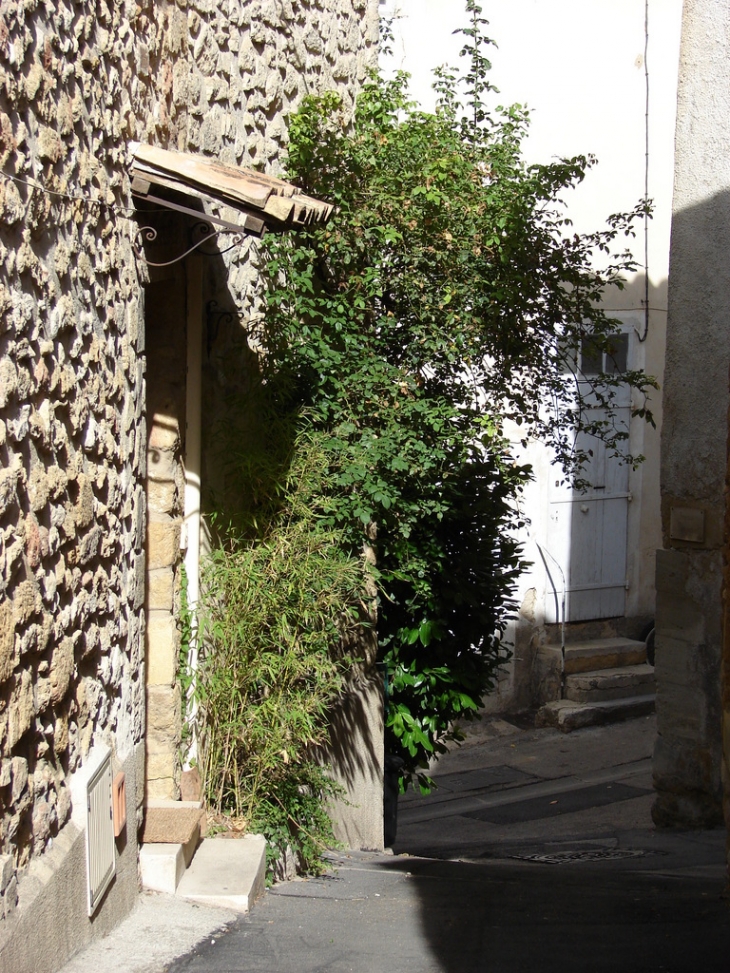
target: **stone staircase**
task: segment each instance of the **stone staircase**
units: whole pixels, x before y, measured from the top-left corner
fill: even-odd
[[[553,645],[544,645],[538,651],[537,667],[542,704],[536,716],[536,726],[554,726],[565,732],[583,727],[621,720],[653,712],[655,699],[654,668],[647,663],[645,643],[627,638],[613,637],[569,643],[565,647],[564,678],[561,647]]]
[[[200,801],[149,800],[146,805],[139,860],[142,887],[148,890],[167,893],[209,906],[217,906],[244,913],[248,912],[254,901],[263,894],[265,885],[266,841],[261,835],[249,834],[236,838],[202,838],[206,815]]]

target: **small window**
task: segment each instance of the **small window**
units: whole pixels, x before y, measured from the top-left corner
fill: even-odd
[[[623,374],[627,369],[628,358],[629,335],[624,333],[611,336],[605,349],[599,348],[597,342],[591,337],[584,337],[581,342],[580,369],[583,375],[587,377],[596,376],[602,372],[611,375]]]
[[[598,375],[602,370],[602,355],[600,350],[593,338],[587,337],[581,340],[580,368],[583,375],[588,376]]]
[[[605,367],[605,371],[609,374],[621,374],[627,371],[629,335],[626,333],[611,336],[609,346],[604,353]]]

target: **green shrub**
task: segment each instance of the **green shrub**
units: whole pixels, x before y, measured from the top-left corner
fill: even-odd
[[[611,349],[617,326],[599,306],[606,287],[621,287],[634,262],[619,246],[647,210],[643,202],[631,213],[611,217],[605,229],[584,236],[571,232],[562,197],[584,178],[593,161],[583,156],[529,167],[520,154],[529,114],[518,106],[493,110],[480,8],[470,0],[464,72],[441,70],[436,79],[442,102],[435,113],[423,113],[408,99],[408,77],[373,75],[357,99],[354,121],[346,116],[334,92],[307,98],[291,121],[288,174],[307,191],[337,205],[337,215],[327,224],[264,240],[259,264],[266,312],[259,340],[264,351],[264,380],[284,414],[295,416],[303,410],[332,462],[334,476],[325,483],[329,522],[342,533],[345,551],[358,552],[368,531],[377,530],[378,642],[390,679],[386,747],[405,760],[405,779],[421,774],[431,756],[454,737],[454,719],[474,716],[506,653],[500,642],[513,606],[510,599],[522,564],[514,536],[520,522],[515,501],[530,471],[515,464],[504,436],[505,422],[513,421],[524,439],[548,442],[566,473],[578,479],[586,453],[574,448],[574,429],[586,428],[620,453],[626,433],[612,419],[617,386],[628,382],[647,415],[642,397],[654,383],[641,372],[597,375],[590,393],[609,418],[599,424],[588,419],[575,375],[578,350],[586,339],[599,350]]]
[[[305,868],[317,868],[317,853],[332,837],[323,809],[333,786],[314,757],[327,732],[328,711],[351,664],[343,650],[370,619],[361,551],[368,541],[375,545],[379,656],[388,674],[386,748],[404,759],[404,783],[415,776],[428,786],[424,770],[431,756],[459,734],[454,722],[475,715],[507,653],[500,641],[514,607],[511,598],[522,563],[514,533],[522,525],[516,500],[531,470],[516,464],[503,433],[508,420],[521,430],[524,443],[537,438],[553,447],[558,464],[577,480],[586,454],[574,449],[574,429],[585,429],[621,453],[625,433],[612,420],[616,389],[624,382],[634,388],[638,414],[651,418],[643,397],[655,383],[641,372],[596,375],[590,394],[608,418],[599,424],[587,417],[576,376],[577,353],[585,340],[596,350],[610,351],[617,326],[599,306],[606,287],[621,287],[634,262],[617,248],[648,207],[610,217],[606,228],[590,235],[574,234],[565,215],[563,195],[584,178],[593,161],[584,156],[528,167],[520,155],[529,115],[520,106],[491,110],[481,8],[469,0],[465,71],[438,73],[441,106],[425,114],[409,101],[406,76],[372,76],[357,101],[354,120],[345,116],[335,93],[307,98],[291,121],[288,171],[306,191],[337,204],[331,223],[264,240],[259,252],[264,317],[255,339],[261,353],[257,413],[269,432],[240,440],[234,489],[219,503],[228,523],[205,571],[201,623],[202,661],[197,689],[205,724],[204,771],[210,806],[246,818],[271,838],[276,856],[291,844]]]
[[[327,465],[315,438],[300,436],[287,477],[278,488],[278,505],[272,506],[256,537],[231,527],[204,563],[199,619],[200,660],[196,686],[202,726],[202,773],[209,809],[243,819],[267,835],[275,858],[291,845],[303,871],[317,870],[319,852],[334,839],[322,804],[338,790],[317,762],[317,750],[326,739],[328,709],[343,689],[343,679],[354,661],[342,650],[350,635],[360,632],[366,616],[363,559],[348,553],[341,532],[323,523],[323,514],[313,499],[321,491]]]

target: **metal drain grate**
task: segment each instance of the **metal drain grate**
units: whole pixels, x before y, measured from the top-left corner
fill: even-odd
[[[593,862],[637,858],[660,853],[661,852],[632,849],[604,849],[600,850],[570,851],[546,854],[512,855],[510,858],[540,863],[555,864],[578,862]]]

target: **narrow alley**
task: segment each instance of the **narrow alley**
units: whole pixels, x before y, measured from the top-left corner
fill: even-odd
[[[114,934],[68,964],[63,973],[116,973],[346,973],[431,973],[517,973],[523,971],[574,973],[726,973],[730,948],[730,912],[726,895],[725,832],[657,832],[652,825],[651,754],[656,732],[654,717],[644,717],[611,726],[589,728],[565,735],[552,728],[535,730],[504,719],[489,719],[475,726],[464,745],[442,759],[434,775],[440,787],[429,796],[409,794],[400,801],[396,854],[333,853],[331,870],[320,878],[286,883],[269,890],[247,918],[220,912],[217,929],[213,912],[148,893],[132,917]],[[198,924],[198,944],[187,927]]]

